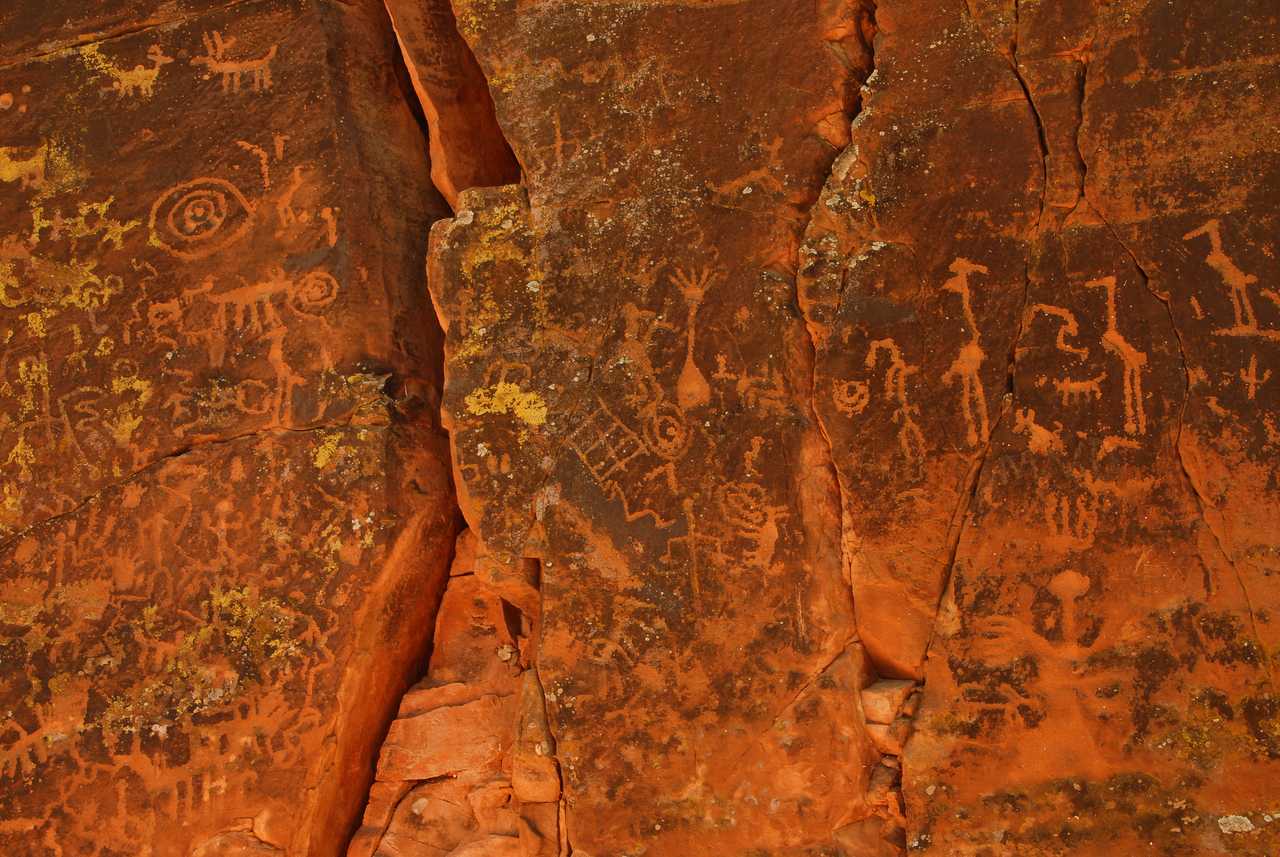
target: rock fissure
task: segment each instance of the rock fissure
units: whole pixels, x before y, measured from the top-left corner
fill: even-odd
[[[0,418],[0,807],[5,853],[90,852],[297,857],[660,855],[1033,853],[1053,841],[1063,853],[1275,852],[1279,834],[1263,788],[1280,753],[1275,683],[1280,498],[1271,461],[1280,445],[1280,308],[1274,252],[1280,37],[1260,4],[1012,0],[818,4],[746,0],[646,4],[393,0],[188,0],[180,14],[160,0],[9,0],[0,19]],[[365,366],[389,371],[395,404]]]
[[[1184,379],[1183,397],[1179,407],[1177,424],[1173,437],[1173,449],[1177,459],[1178,469],[1200,507],[1202,521],[1213,537],[1216,545],[1223,558],[1231,567],[1244,598],[1251,631],[1255,639],[1262,640],[1258,627],[1259,622],[1250,588],[1233,549],[1227,542],[1224,530],[1226,519],[1222,511],[1205,492],[1193,476],[1186,460],[1187,453],[1182,443],[1187,408],[1191,398],[1194,383],[1182,333],[1178,328],[1169,296],[1162,294],[1151,285],[1151,279],[1132,250],[1119,236],[1111,225],[1090,202],[1091,209],[1127,254],[1137,272],[1144,289],[1162,304],[1168,315],[1169,327],[1173,331]],[[1274,667],[1264,648],[1263,662],[1274,683]],[[1217,520],[1210,520],[1209,509],[1217,515]],[[1206,597],[1212,596],[1212,592],[1206,591]]]

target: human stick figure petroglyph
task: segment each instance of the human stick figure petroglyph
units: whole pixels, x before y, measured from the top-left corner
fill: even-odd
[[[908,366],[902,358],[899,348],[891,338],[872,342],[866,360],[867,369],[872,369],[876,366],[880,350],[889,354],[889,365],[885,373],[884,395],[886,400],[894,401],[899,405],[892,418],[900,427],[898,438],[904,453],[909,461],[916,461],[924,457],[925,449],[923,435],[911,416],[918,412],[918,408],[909,404],[906,391],[906,376],[919,371],[919,367]]]
[[[688,528],[687,535],[672,538],[668,543],[666,554],[661,558],[662,563],[674,571],[683,566],[687,573],[691,593],[696,612],[701,613],[703,581],[704,576],[715,574],[716,567],[724,562],[721,539],[703,534],[700,530],[693,500],[686,497],[682,504]]]
[[[965,321],[972,331],[971,339],[962,347],[958,356],[941,380],[946,383],[958,378],[962,388],[962,408],[968,428],[967,439],[969,445],[974,447],[989,441],[989,420],[983,386],[980,379],[980,366],[986,355],[980,347],[980,335],[971,306],[968,276],[972,273],[989,273],[986,267],[974,264],[963,258],[957,258],[949,268],[955,276],[945,282],[941,289],[960,294]]]
[[[1257,359],[1256,355],[1251,355],[1249,367],[1247,371],[1243,369],[1239,372],[1240,377],[1247,387],[1249,400],[1255,399],[1258,386],[1266,382],[1271,376],[1271,370],[1265,370],[1263,375],[1260,378],[1257,373]]]
[[[252,60],[227,60],[224,53],[236,42],[235,36],[224,42],[219,32],[214,31],[212,41],[207,32],[202,36],[207,54],[190,59],[191,65],[205,65],[209,73],[205,75],[205,80],[212,74],[222,73],[223,91],[240,92],[242,76],[246,73],[252,73],[252,86],[254,91],[260,92],[272,86],[269,63],[276,56],[277,46],[273,44],[266,56]]]
[[[677,386],[677,402],[680,408],[684,410],[703,405],[710,401],[710,386],[693,359],[695,343],[696,315],[705,293],[706,284],[711,274],[706,268],[699,275],[678,271],[672,276],[685,298],[688,308],[686,359]]]
[[[1146,416],[1142,399],[1141,380],[1142,369],[1146,366],[1147,359],[1145,353],[1139,351],[1127,342],[1118,331],[1116,304],[1116,277],[1109,276],[1104,278],[1086,282],[1086,287],[1105,289],[1107,296],[1107,327],[1101,338],[1104,349],[1120,357],[1125,366],[1124,385],[1124,398],[1126,414],[1125,431],[1130,434],[1146,434]]]

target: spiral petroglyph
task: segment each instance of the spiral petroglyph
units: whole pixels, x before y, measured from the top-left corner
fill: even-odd
[[[291,290],[289,301],[295,310],[304,315],[311,315],[312,311],[331,303],[339,292],[339,284],[330,274],[320,271],[312,271],[295,284]]]
[[[201,178],[168,189],[153,205],[149,226],[152,242],[161,246],[183,259],[196,259],[213,253],[241,237],[252,222],[251,206],[237,188],[224,180],[210,178]]]

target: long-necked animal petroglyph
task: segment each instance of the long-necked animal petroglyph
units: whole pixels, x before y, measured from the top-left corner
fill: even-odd
[[[988,274],[988,268],[958,257],[949,268],[955,275],[941,286],[943,290],[960,294],[965,321],[971,333],[969,341],[962,346],[959,354],[949,369],[942,377],[943,384],[958,379],[961,384],[962,409],[967,425],[967,441],[970,446],[985,445],[989,439],[989,421],[984,390],[980,377],[980,367],[986,356],[980,346],[980,334],[971,305],[968,277],[973,273]]]
[[[919,367],[908,366],[902,358],[899,348],[890,338],[871,342],[866,360],[867,369],[872,369],[876,366],[881,350],[889,355],[889,365],[885,372],[884,396],[886,400],[895,402],[898,406],[893,415],[893,420],[900,425],[898,436],[901,447],[908,460],[913,462],[922,459],[925,453],[924,437],[912,416],[918,413],[918,408],[909,403],[906,388],[906,380],[909,375],[919,371]]]
[[[1118,331],[1116,303],[1116,277],[1110,276],[1087,282],[1085,287],[1105,289],[1107,297],[1107,327],[1101,337],[1104,349],[1120,357],[1124,365],[1124,399],[1126,416],[1125,431],[1130,434],[1146,434],[1146,418],[1141,386],[1141,375],[1147,361],[1146,355],[1129,344]]]
[[[1212,219],[1203,226],[1184,235],[1183,239],[1188,241],[1202,235],[1209,237],[1210,251],[1206,257],[1206,263],[1218,271],[1228,289],[1233,309],[1235,323],[1232,327],[1215,330],[1215,335],[1223,335],[1280,339],[1280,330],[1259,330],[1256,317],[1248,292],[1248,287],[1257,282],[1256,276],[1244,272],[1222,251],[1221,224],[1218,219]]]

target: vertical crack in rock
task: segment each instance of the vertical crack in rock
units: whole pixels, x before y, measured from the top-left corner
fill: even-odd
[[[384,745],[363,825],[352,839],[349,854],[356,857],[385,853],[383,842],[394,853],[421,841],[443,849],[485,845],[503,850],[517,837],[523,854],[569,854],[571,847],[564,819],[564,772],[556,757],[556,741],[546,717],[544,691],[538,676],[537,642],[542,611],[538,543],[526,543],[518,556],[496,556],[469,530],[460,539],[451,582],[437,614],[435,648],[422,681],[408,692]],[[402,88],[417,110],[431,148],[432,180],[454,209],[455,222],[470,224],[488,188],[519,191],[520,168],[497,121],[485,76],[457,29],[453,11],[447,2],[422,3],[387,0],[408,85]],[[498,657],[521,676],[521,687],[510,723],[501,718],[476,730],[463,713],[456,722],[450,715],[457,695],[512,699],[509,676],[491,674],[492,643],[478,642],[496,636]],[[511,769],[493,779],[496,758],[484,755],[482,747],[495,741],[509,747]],[[468,609],[493,601],[489,614],[465,630],[457,627]],[[460,844],[447,828],[462,822],[475,831]],[[504,793],[515,796],[496,814],[492,799],[477,796]],[[414,725],[421,720],[438,721],[439,735],[429,736]],[[502,821],[513,801],[518,821]],[[438,320],[447,327],[449,318],[432,306]],[[448,383],[448,371],[441,354],[439,370]],[[523,259],[530,263],[538,254],[532,246]],[[441,778],[428,776],[437,770],[451,772]],[[537,528],[533,517],[524,530]],[[428,279],[435,274],[429,257]],[[430,825],[446,825],[434,834]]]
[[[1009,60],[1009,65],[1021,88],[1034,117],[1042,156],[1045,160],[1045,178],[1047,187],[1049,147],[1046,136],[1044,122],[1027,81],[1024,76],[1019,65],[1018,51],[1019,43],[1019,20],[1020,0],[1014,0],[1013,7],[1014,13],[1013,30]]]
[[[1224,534],[1225,516],[1194,477],[1186,459],[1188,453],[1183,441],[1186,413],[1192,395],[1193,379],[1182,332],[1177,325],[1169,294],[1158,291],[1134,250],[1090,199],[1087,182],[1088,164],[1082,157],[1081,162],[1085,170],[1081,183],[1082,198],[1091,211],[1105,227],[1130,260],[1145,290],[1161,303],[1167,314],[1170,328],[1177,344],[1183,379],[1183,393],[1173,440],[1173,447],[1179,470],[1199,506],[1202,520],[1210,532],[1221,555],[1231,567],[1243,595],[1252,633],[1260,641],[1258,618],[1253,596],[1235,553],[1227,542]],[[1087,92],[1086,85],[1089,66],[1085,62],[1079,90],[1081,117],[1085,114]],[[1264,663],[1271,680],[1275,680],[1272,658],[1264,657]],[[1212,593],[1206,568],[1206,596]]]
[[[869,748],[856,740],[833,743],[835,725],[860,738],[854,702],[863,666],[849,649],[853,625],[832,526],[840,518],[825,440],[810,411],[813,367],[790,272],[814,185],[848,137],[851,51],[826,44],[859,35],[838,4],[802,13],[759,2],[750,11],[713,5],[625,8],[608,3],[515,8],[463,2],[457,18],[488,77],[501,120],[525,169],[527,186],[462,192],[457,217],[433,233],[433,295],[448,326],[450,378],[446,406],[467,514],[492,559],[502,568],[537,553],[543,573],[537,675],[546,685],[548,719],[559,745],[567,829],[575,848],[606,852],[780,845],[802,802],[834,829],[851,821],[865,801]],[[798,771],[795,783],[780,794],[759,772],[782,764]],[[650,825],[618,820],[641,807],[658,807]],[[743,86],[727,70],[750,68],[760,86]],[[722,39],[725,26],[760,30],[735,40]],[[830,716],[786,716],[803,705]],[[776,813],[754,793],[768,786]],[[789,746],[808,761],[784,761]],[[801,784],[821,778],[822,794]]]
[[[497,121],[494,105],[484,73],[457,28],[454,12],[448,0],[384,0],[394,26],[400,51],[427,122],[433,182],[454,210],[458,209],[458,195],[467,188],[497,186],[520,183],[521,169]]]
[[[968,514],[981,482],[981,475],[992,451],[998,428],[1013,407],[1014,386],[1017,350],[1025,335],[1031,287],[1031,257],[1035,247],[1028,247],[1024,259],[1024,290],[1021,310],[1018,314],[1018,326],[1016,334],[1012,337],[1006,359],[1007,370],[1000,412],[992,424],[987,445],[973,461],[948,528],[943,594],[949,590],[955,563]],[[1050,153],[1043,121],[1030,88],[1019,67],[1018,51],[1019,33],[1018,0],[1013,0],[1014,15],[1007,59],[1009,68],[1017,80],[1035,122],[1042,162],[1043,181],[1040,204],[1040,212],[1032,229],[1032,234],[1038,234],[1043,221],[1049,185],[1049,162]],[[945,595],[939,599],[935,612],[935,628],[947,601]],[[967,0],[965,8],[970,21],[981,30]],[[999,50],[999,46],[987,35],[992,48]]]
[[[823,42],[839,57],[849,74],[843,121],[849,128],[850,141],[844,150],[836,153],[826,173],[826,183],[830,181],[835,162],[847,152],[856,150],[852,129],[862,109],[862,86],[875,72],[874,42],[876,30],[876,0],[859,0],[849,6],[850,18]],[[834,523],[841,534],[837,544],[842,572],[846,576],[851,558],[845,555],[851,548],[844,536],[847,512],[828,427],[819,413],[815,397],[817,385],[817,344],[809,315],[799,289],[798,276],[785,277],[790,289],[790,297],[801,320],[804,337],[805,388],[802,392],[807,405],[805,417],[813,421],[825,446],[825,455],[821,465],[826,468],[838,514]],[[821,192],[802,213],[798,241],[790,261],[792,271],[799,272],[804,266],[805,237],[821,199]],[[850,630],[850,642],[813,672],[788,702],[779,708],[773,722],[816,680],[858,639],[856,626]],[[745,749],[739,761],[747,754]]]
[[[1184,393],[1179,411],[1173,446],[1177,458],[1178,468],[1200,508],[1202,518],[1222,556],[1230,566],[1243,594],[1251,631],[1259,640],[1258,618],[1253,597],[1235,554],[1225,539],[1224,532],[1225,517],[1193,476],[1186,459],[1187,452],[1182,442],[1186,410],[1190,401],[1193,382],[1181,331],[1177,327],[1168,295],[1157,290],[1135,253],[1087,196],[1087,187],[1085,193],[1086,203],[1127,255],[1139,277],[1144,289],[1161,303],[1168,314],[1169,324],[1177,343],[1180,362],[1183,371]],[[1274,665],[1268,656],[1263,662],[1270,678],[1274,682]],[[1206,582],[1206,594],[1211,589]]]

